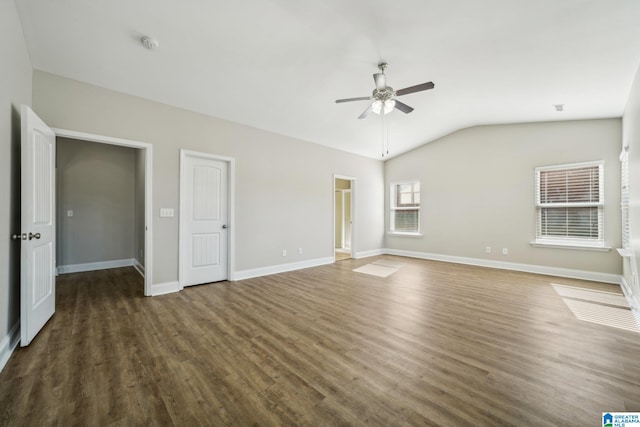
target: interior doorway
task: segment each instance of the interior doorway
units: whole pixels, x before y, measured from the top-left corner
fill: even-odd
[[[152,296],[152,276],[153,266],[152,243],[152,223],[153,219],[152,204],[152,182],[153,170],[152,166],[153,153],[151,144],[131,140],[56,128],[52,128],[56,138],[61,138],[89,143],[96,143],[135,149],[136,174],[135,185],[141,187],[135,190],[139,194],[135,201],[136,209],[134,232],[135,236],[134,256],[130,259],[117,261],[127,261],[126,265],[131,265],[143,276],[144,284],[144,296]],[[96,269],[122,267],[118,262],[108,263],[96,263]],[[57,219],[68,218],[70,209],[63,209],[60,213],[62,217]],[[73,269],[61,269],[60,272],[73,272]],[[77,271],[84,271],[81,266]],[[89,262],[87,268],[92,267]],[[71,215],[75,215],[74,211]]]
[[[20,314],[21,346],[27,346],[55,312],[56,240],[56,137],[62,137],[142,149],[141,161],[144,165],[144,212],[144,243],[146,250],[144,256],[144,265],[147,270],[144,276],[144,295],[150,295],[152,265],[151,261],[152,233],[151,229],[152,157],[152,146],[148,144],[73,131],[51,128],[26,105],[21,105],[21,177],[20,184],[21,212],[20,231],[12,235],[12,240],[21,240],[20,261]]]
[[[353,219],[354,205],[353,200],[355,179],[351,177],[341,176],[336,175],[334,178],[334,255],[336,261],[353,258]]]
[[[144,277],[144,213],[144,162],[142,149],[68,138],[56,137],[56,265],[58,274],[62,274],[132,266]]]

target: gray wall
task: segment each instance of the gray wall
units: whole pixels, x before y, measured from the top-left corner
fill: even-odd
[[[234,225],[236,234],[236,270],[245,270],[333,256],[333,202],[334,192],[333,173],[356,177],[356,225],[355,246],[358,252],[381,249],[383,241],[384,206],[383,163],[318,145],[153,102],[42,72],[34,71],[34,110],[49,126],[109,136],[125,138],[153,144],[153,213],[154,217],[153,272],[154,284],[178,280],[178,218],[159,218],[159,208],[174,208],[178,213],[179,173],[179,149],[182,148],[236,158],[236,220]],[[282,257],[281,250],[286,248],[289,256]],[[303,254],[299,255],[296,248],[303,248]]]
[[[620,165],[618,160],[621,136],[621,121],[617,119],[483,126],[461,130],[386,162],[386,196],[390,182],[418,178],[421,182],[421,216],[422,238],[386,236],[386,248],[444,255],[616,274],[621,274],[621,260],[615,249],[608,252],[534,247],[530,245],[535,236],[534,170],[538,166],[604,160],[605,222],[604,229],[606,244],[614,248],[620,246]],[[492,247],[492,254],[485,253],[485,246]],[[500,250],[506,247],[510,253],[505,256]]]
[[[635,262],[638,269],[640,269],[640,68],[636,75],[623,117],[623,144],[629,145],[629,177],[630,207],[629,211],[630,223],[630,240],[633,251],[635,255]],[[636,302],[640,305],[640,286],[632,280],[629,259],[625,263],[624,274],[626,282],[633,287],[633,292]]]
[[[135,227],[134,257],[141,266],[144,266],[145,236],[145,166],[144,151],[138,149],[134,151],[136,156],[135,161]]]
[[[9,348],[8,333],[19,321],[19,303],[20,299],[19,274],[20,243],[11,241],[11,234],[20,231],[20,200],[19,196],[20,182],[20,104],[31,105],[32,91],[32,70],[15,5],[13,0],[2,0],[0,4],[0,355]]]
[[[63,266],[134,258],[135,244],[135,206],[136,150],[131,148],[64,138],[57,138],[57,168],[56,172],[57,198],[57,266]],[[73,211],[73,217],[66,216],[69,210]]]

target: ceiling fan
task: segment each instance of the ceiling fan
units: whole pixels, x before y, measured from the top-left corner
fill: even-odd
[[[429,82],[409,87],[395,91],[394,89],[386,84],[386,79],[385,70],[388,66],[386,62],[382,62],[377,65],[381,72],[373,75],[376,87],[373,91],[371,96],[341,99],[334,101],[338,103],[369,100],[373,102],[369,106],[357,119],[365,119],[372,110],[376,114],[387,114],[396,109],[408,114],[415,109],[395,99],[395,97],[435,88],[434,82]]]

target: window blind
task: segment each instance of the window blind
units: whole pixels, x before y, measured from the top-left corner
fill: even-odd
[[[621,210],[622,242],[623,248],[629,248],[630,246],[629,210],[629,182],[628,151],[628,147],[624,147],[620,155],[621,167]]]
[[[420,183],[416,181],[401,183],[395,183],[391,185],[390,200],[390,231],[411,233],[419,232],[420,192]]]
[[[536,168],[537,220],[536,239],[566,240],[577,240],[597,242],[603,242],[603,184],[602,163],[584,165],[571,165]]]

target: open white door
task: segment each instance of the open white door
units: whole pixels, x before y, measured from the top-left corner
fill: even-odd
[[[228,280],[228,167],[227,162],[183,150],[181,154],[181,205],[180,210],[181,232],[181,286],[186,286]]]
[[[55,312],[55,157],[55,133],[27,106],[23,105],[21,109],[21,231],[21,243],[21,346],[27,346]]]

